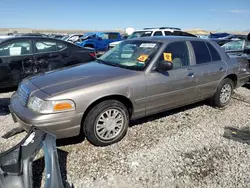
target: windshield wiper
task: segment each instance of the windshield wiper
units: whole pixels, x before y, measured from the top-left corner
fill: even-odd
[[[119,65],[115,63],[111,63],[98,58],[97,57],[97,61],[99,61],[101,63],[112,66],[119,67],[121,67]]]

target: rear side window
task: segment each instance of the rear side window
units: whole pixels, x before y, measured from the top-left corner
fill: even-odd
[[[164,31],[165,36],[172,35],[174,34],[170,31]]]
[[[195,35],[185,32],[180,32],[180,36],[194,37],[197,37]]]
[[[45,53],[57,51],[57,43],[55,41],[45,40],[38,40],[36,41],[35,42],[35,52],[40,53],[44,53],[45,51]]]
[[[57,50],[59,51],[64,49],[67,48],[67,45],[63,43],[59,42],[57,42]]]
[[[218,52],[210,43],[206,43],[209,49],[211,55],[212,61],[220,61],[221,59],[221,58]]]
[[[196,59],[196,64],[201,64],[206,63],[211,61],[211,59],[209,51],[205,43],[206,42],[198,41],[191,41],[191,43],[193,47]]]
[[[113,40],[111,39],[117,39],[118,38],[118,34],[116,33],[109,33],[109,39]]]
[[[156,31],[153,36],[162,36],[162,32],[160,31]]]

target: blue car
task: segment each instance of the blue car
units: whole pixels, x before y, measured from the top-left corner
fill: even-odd
[[[111,43],[117,41],[121,41],[122,39],[122,37],[120,33],[118,32],[91,32],[84,34],[79,40],[81,41],[77,42],[76,43],[76,44],[82,47],[88,47],[93,48],[98,52],[106,51],[108,49],[109,43]]]

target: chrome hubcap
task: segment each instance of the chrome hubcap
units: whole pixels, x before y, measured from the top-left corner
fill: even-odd
[[[220,101],[221,103],[225,103],[229,100],[231,96],[232,88],[230,84],[226,84],[222,87],[220,95]]]
[[[98,137],[104,140],[109,140],[114,138],[118,135],[119,135],[122,129],[123,129],[124,123],[125,121],[124,116],[120,110],[116,109],[109,109],[101,113],[96,122],[95,129],[96,127],[96,133]]]

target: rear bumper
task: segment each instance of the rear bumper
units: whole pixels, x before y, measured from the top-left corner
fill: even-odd
[[[26,107],[21,104],[17,96],[14,94],[11,99],[11,103],[9,107],[12,117],[14,122],[18,122],[26,131],[29,131],[32,125],[36,126],[55,135],[56,135],[57,138],[64,138],[71,137],[79,135],[81,127],[82,115],[84,114],[77,114],[74,112],[69,112],[54,114],[42,115],[37,113]]]

